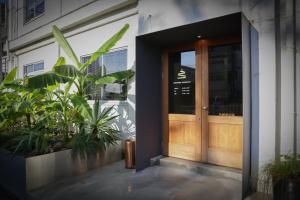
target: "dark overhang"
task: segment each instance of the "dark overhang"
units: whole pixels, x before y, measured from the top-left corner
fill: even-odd
[[[241,36],[241,13],[235,13],[228,15],[224,16],[203,21],[193,23],[172,28],[151,33],[138,36],[137,39],[142,39],[143,41],[151,43],[156,46],[161,47],[169,47],[175,45],[192,42],[198,40],[198,36],[201,36],[201,38],[210,38],[210,39],[214,38],[230,36]]]

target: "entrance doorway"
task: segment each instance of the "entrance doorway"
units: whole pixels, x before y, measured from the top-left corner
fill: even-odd
[[[163,148],[165,155],[189,160],[242,169],[243,129],[243,112],[242,108],[243,104],[242,95],[242,61],[241,42],[240,38],[231,37],[227,38],[210,40],[206,39],[199,40],[191,44],[168,49],[164,50],[163,57]]]

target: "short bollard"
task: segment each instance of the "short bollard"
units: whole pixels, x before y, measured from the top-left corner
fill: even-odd
[[[133,169],[135,166],[135,141],[133,140],[127,139],[125,142],[125,167],[129,169]]]

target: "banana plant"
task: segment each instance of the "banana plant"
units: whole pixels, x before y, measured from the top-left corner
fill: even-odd
[[[1,146],[15,153],[26,155],[46,153],[50,151],[49,147],[59,139],[53,139],[56,132],[56,118],[57,108],[52,105],[54,101],[52,101],[47,94],[51,94],[51,90],[47,88],[43,89],[30,89],[23,85],[23,81],[19,80],[16,80],[17,67],[13,68],[0,85],[0,142]]]
[[[53,34],[60,47],[61,47],[73,63],[73,65],[67,65],[64,57],[59,57],[51,72],[46,72],[46,73],[30,77],[27,80],[28,87],[33,88],[40,88],[59,83],[66,83],[65,91],[66,89],[67,93],[74,84],[75,86],[77,95],[82,96],[86,96],[87,89],[90,84],[103,85],[113,83],[130,79],[135,73],[131,70],[127,70],[109,74],[106,75],[94,74],[93,75],[85,73],[87,67],[97,60],[100,56],[106,53],[121,39],[128,29],[130,25],[126,24],[114,35],[102,45],[100,47],[97,51],[93,53],[90,59],[84,63],[80,63],[78,58],[71,47],[67,40],[56,26],[53,26]]]
[[[7,149],[13,150],[14,152],[28,155],[39,154],[50,152],[58,146],[64,146],[61,148],[67,148],[71,147],[75,152],[80,152],[80,154],[85,154],[91,150],[104,149],[110,145],[115,143],[118,138],[118,131],[111,125],[111,121],[118,116],[111,113],[113,108],[106,108],[101,111],[99,101],[95,101],[93,108],[89,105],[86,91],[90,84],[94,84],[102,86],[111,83],[126,81],[134,75],[133,70],[128,70],[105,75],[97,74],[85,74],[87,67],[97,60],[98,57],[108,52],[122,37],[130,26],[127,24],[122,28],[99,48],[86,63],[80,63],[76,55],[67,40],[56,26],[53,27],[53,35],[60,46],[65,52],[72,62],[72,64],[67,64],[64,57],[59,57],[56,62],[51,71],[38,75],[30,77],[25,77],[24,80],[16,80],[17,68],[13,68],[0,85],[0,144],[5,139]],[[75,87],[75,92],[70,90]],[[2,133],[12,133],[5,135]]]
[[[90,85],[98,85],[103,86],[107,84],[125,81],[131,78],[135,73],[131,70],[127,70],[105,75],[99,74],[86,74],[86,69],[102,55],[106,53],[121,39],[128,29],[130,25],[126,24],[114,35],[102,45],[101,45],[97,51],[93,53],[90,59],[84,63],[80,63],[78,58],[71,47],[67,40],[56,26],[53,27],[53,34],[60,47],[61,47],[72,62],[72,65],[66,63],[65,57],[59,57],[56,63],[50,72],[27,78],[26,82],[29,88],[42,88],[61,83],[65,83],[63,90],[54,93],[60,105],[62,114],[62,122],[67,134],[71,123],[75,123],[78,130],[71,138],[71,145],[74,151],[84,152],[94,147],[101,148],[105,147],[105,145],[112,144],[116,141],[116,130],[112,127],[110,125],[109,121],[113,120],[116,116],[110,116],[112,108],[101,112],[99,108],[99,101],[96,101],[93,108],[89,107],[87,100],[87,90]],[[70,91],[74,85],[76,89],[74,95]],[[76,114],[70,112],[73,108],[76,110]],[[93,115],[91,114],[96,112],[98,112],[99,116]],[[91,127],[95,127],[92,132],[95,134],[91,134]],[[67,141],[67,135],[65,135],[65,141]],[[92,121],[95,124],[92,126]],[[99,120],[96,120],[97,116]]]

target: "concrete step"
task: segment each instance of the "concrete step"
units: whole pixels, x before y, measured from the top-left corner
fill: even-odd
[[[228,178],[240,181],[242,181],[242,171],[237,169],[227,167],[219,166],[208,164],[197,162],[190,161],[182,159],[169,157],[161,157],[158,163],[160,166],[169,167],[187,170],[196,172],[204,175],[215,176],[224,178]]]

